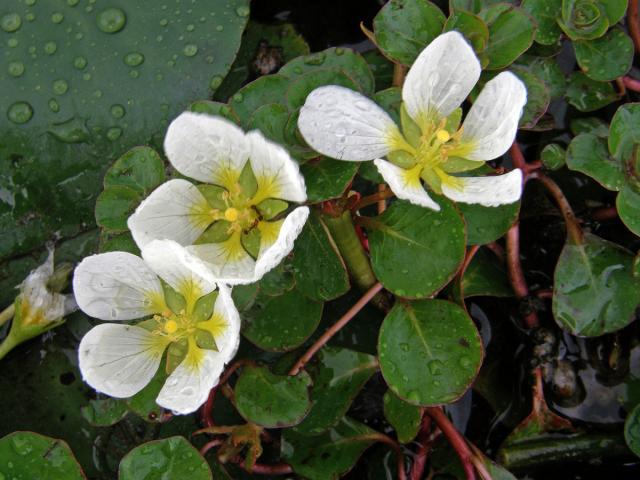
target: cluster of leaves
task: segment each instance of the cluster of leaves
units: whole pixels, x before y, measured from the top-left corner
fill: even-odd
[[[629,448],[640,456],[640,397],[634,391],[632,353],[637,343],[633,322],[640,299],[640,268],[631,250],[640,247],[640,184],[637,171],[640,112],[632,93],[619,90],[634,61],[634,44],[622,24],[628,4],[623,0],[524,0],[520,5],[482,0],[452,0],[446,8],[423,0],[391,0],[382,7],[366,34],[375,48],[363,53],[339,46],[314,53],[290,24],[264,25],[249,21],[247,1],[203,2],[168,13],[151,1],[126,8],[127,29],[117,30],[117,18],[101,30],[102,12],[69,0],[64,4],[26,2],[15,6],[23,26],[0,19],[6,39],[16,39],[15,55],[0,82],[9,112],[1,125],[0,221],[6,233],[0,238],[1,286],[15,285],[38,262],[31,253],[55,232],[62,240],[62,259],[74,260],[93,251],[138,251],[125,222],[150,191],[178,173],[168,169],[158,145],[168,120],[184,109],[225,117],[247,130],[256,129],[286,148],[301,166],[313,211],[290,257],[256,284],[233,289],[243,320],[239,376],[223,386],[200,418],[173,419],[153,402],[163,382],[162,372],[140,393],[129,399],[93,398],[82,410],[82,425],[91,425],[91,439],[111,438],[136,428],[150,433],[126,442],[126,452],[109,451],[99,468],[104,472],[119,468],[119,478],[240,477],[258,464],[285,464],[304,479],[340,478],[352,469],[370,446],[372,467],[358,478],[379,478],[386,462],[399,462],[379,442],[433,447],[428,467],[434,475],[464,478],[461,466],[445,441],[432,443],[425,408],[454,404],[473,387],[496,414],[506,418],[514,395],[527,390],[532,365],[551,391],[561,389],[560,367],[569,363],[554,339],[563,335],[567,344],[628,332],[631,340],[610,352],[609,367],[621,357],[624,401],[612,403],[628,412],[624,435]],[[551,244],[551,270],[524,262],[526,278],[551,300],[524,295],[518,282],[518,237],[503,238],[528,219],[559,215],[543,192],[529,187],[523,202],[493,208],[452,202],[437,195],[438,212],[395,200],[383,212],[359,202],[360,196],[375,195],[382,180],[370,163],[343,162],[316,154],[296,130],[299,111],[310,91],[322,85],[341,85],[373,98],[397,121],[401,99],[398,76],[440,32],[459,30],[475,50],[484,70],[472,98],[498,73],[509,69],[527,85],[528,97],[518,139],[535,174],[556,179],[585,221],[581,228],[556,193],[569,233],[561,252]],[[503,422],[513,432],[502,442],[498,458],[506,468],[522,471],[554,460],[628,456],[624,441],[608,432],[579,431],[551,411],[537,389],[531,416]],[[85,478],[65,442],[22,431],[0,439],[0,473],[17,478]],[[525,384],[511,391],[499,372],[514,359],[505,354],[500,331],[514,329],[536,310],[543,324],[526,337]],[[336,335],[299,373],[293,365],[360,293],[379,284],[385,289],[373,298],[372,307],[352,320],[362,329]],[[48,56],[29,52],[29,26],[48,29],[76,18],[91,25],[84,42],[66,46],[78,33],[61,28]],[[205,459],[186,439],[201,419],[218,443]],[[473,309],[475,297],[496,297],[506,306],[483,324]],[[608,229],[591,219],[593,210],[612,205],[625,227]],[[514,478],[505,470],[476,451],[480,469],[497,478]],[[80,315],[68,324],[74,337],[88,329],[88,320]],[[568,377],[571,398],[583,377],[571,366]],[[98,43],[109,37],[108,49],[89,48],[92,34]],[[380,404],[374,414],[362,414],[359,407]],[[60,81],[71,67],[76,78]],[[50,80],[54,94],[38,83]],[[79,416],[76,400],[68,410]],[[19,419],[6,424],[23,429]],[[496,166],[511,167],[507,158]]]

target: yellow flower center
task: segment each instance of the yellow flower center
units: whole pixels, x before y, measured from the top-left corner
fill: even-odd
[[[164,331],[168,334],[172,334],[176,332],[178,329],[178,325],[176,321],[174,320],[169,320],[167,321],[166,321],[163,327]]]
[[[230,207],[225,210],[224,215],[225,219],[230,222],[236,222],[239,216],[239,213],[237,209],[233,207]]]
[[[447,131],[443,129],[439,129],[436,134],[436,138],[442,143],[444,143],[448,142],[451,138],[451,136],[448,131]]]

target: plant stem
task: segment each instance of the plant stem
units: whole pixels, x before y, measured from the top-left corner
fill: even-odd
[[[379,191],[376,193],[362,198],[352,207],[351,211],[357,211],[368,206],[376,203],[380,206],[379,202],[384,202],[385,199],[390,198],[396,196],[393,192],[387,188],[380,188],[386,186],[383,184],[378,185]],[[382,213],[379,207],[378,209],[378,213]]]
[[[269,465],[256,463],[250,470],[245,467],[245,463],[244,461],[239,465],[248,472],[253,474],[272,475],[285,475],[293,473],[293,470],[291,466],[285,463]]]
[[[542,167],[542,163],[538,161],[527,163],[523,154],[517,142],[514,141],[512,145],[509,150],[515,168],[521,169],[523,173],[523,182],[526,183],[528,175]]]
[[[604,221],[616,219],[618,218],[618,214],[617,209],[614,205],[609,207],[603,207],[595,209],[591,213],[591,219],[598,221]]]
[[[531,177],[541,182],[548,192],[554,199],[563,216],[569,241],[577,245],[583,243],[583,233],[581,228],[568,201],[559,186],[550,178],[540,172],[531,173]]]
[[[520,258],[519,237],[519,224],[515,223],[508,231],[506,237],[507,265],[510,282],[516,296],[520,300],[525,300],[529,295],[529,291],[523,271]],[[524,322],[527,328],[534,328],[540,325],[536,312],[533,310],[525,315]]]
[[[239,359],[228,367],[220,379],[217,385],[211,389],[209,396],[202,408],[200,414],[201,422],[204,427],[212,427],[216,424],[213,421],[213,406],[215,402],[215,398],[218,388],[226,384],[231,376],[238,368],[248,365],[255,365],[255,362],[248,359]]]
[[[626,88],[635,92],[640,92],[640,81],[632,78],[628,76],[624,76],[623,78],[622,76],[622,82],[623,84]]]
[[[297,375],[304,367],[317,351],[321,348],[342,328],[379,292],[383,289],[382,284],[378,282],[374,285],[333,325],[316,341],[296,363],[289,372],[289,375]]]
[[[476,480],[475,470],[472,462],[473,454],[462,435],[458,432],[440,407],[428,407],[424,410],[436,423],[456,452],[461,462],[466,475],[467,480]]]
[[[629,0],[628,8],[627,13],[627,26],[631,37],[635,46],[636,53],[640,53],[640,30],[639,15],[638,0]]]
[[[224,441],[224,440],[220,438],[216,438],[216,439],[211,440],[208,442],[202,447],[201,447],[199,451],[202,456],[206,455],[210,449],[220,445],[225,442]]]
[[[398,480],[406,480],[406,475],[404,461],[404,455],[400,446],[398,443],[388,436],[380,432],[376,432],[376,433],[364,436],[363,438],[369,438],[376,441],[387,444],[389,446],[393,449],[396,455],[397,462],[397,474]]]
[[[404,82],[407,71],[407,67],[399,63],[395,63],[394,66],[392,82],[392,86],[397,87],[402,87]]]
[[[0,326],[4,325],[7,322],[13,318],[15,313],[15,302],[14,302],[3,310],[0,314]]]
[[[430,416],[425,415],[423,410],[423,414],[421,428],[416,439],[417,445],[410,473],[410,480],[420,480],[422,479],[428,456],[431,449],[432,443],[440,433],[439,429],[432,433],[432,420]]]

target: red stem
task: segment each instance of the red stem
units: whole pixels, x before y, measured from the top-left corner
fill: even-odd
[[[377,432],[370,435],[365,435],[366,438],[370,438],[372,439],[388,445],[393,449],[396,455],[397,462],[397,474],[398,480],[406,480],[406,474],[404,462],[404,455],[400,446],[398,443],[388,436],[379,432]]]
[[[382,284],[378,282],[374,285],[333,325],[318,339],[296,363],[289,372],[289,375],[297,375],[304,367],[317,351],[320,349],[364,307],[378,292],[382,290]]]
[[[201,422],[204,427],[212,427],[216,424],[213,421],[213,408],[215,401],[215,397],[219,387],[220,387],[227,383],[233,373],[242,366],[247,365],[253,365],[256,363],[248,359],[239,359],[228,367],[220,379],[219,383],[210,391],[209,396],[202,408],[200,414]]]
[[[618,214],[617,210],[615,206],[609,207],[603,207],[596,209],[591,212],[591,219],[598,221],[604,221],[616,219],[618,218]]]
[[[427,415],[423,415],[421,427],[420,431],[416,439],[417,441],[417,446],[415,454],[413,458],[413,462],[410,474],[410,480],[421,480],[423,475],[429,453],[430,452],[433,440],[435,438],[431,431],[432,425],[432,421],[431,417]]]
[[[199,449],[201,455],[204,456],[207,454],[210,449],[220,445],[225,442],[223,441],[225,440],[218,438],[211,440],[208,442],[202,447]]]
[[[640,81],[632,78],[628,76],[624,76],[623,78],[622,76],[622,84],[628,89],[635,92],[640,92]]]
[[[293,470],[291,466],[285,463],[269,465],[261,464],[254,464],[251,470],[246,469],[243,461],[241,464],[241,467],[250,473],[268,475],[285,475],[293,473]]]
[[[476,480],[475,470],[473,464],[473,454],[462,435],[458,432],[440,407],[427,407],[426,412],[436,423],[456,452],[462,464],[467,480]]]
[[[640,53],[640,28],[639,15],[638,0],[629,0],[628,8],[627,13],[627,24],[629,32],[635,46],[636,53]]]
[[[517,298],[521,300],[529,297],[529,291],[523,271],[520,258],[519,237],[519,224],[515,223],[508,231],[506,236],[507,254],[507,265],[510,282]],[[525,315],[524,322],[527,328],[534,328],[539,325],[539,321],[535,311],[531,311]]]
[[[386,207],[385,200],[396,195],[391,191],[391,190],[387,188],[385,184],[379,184],[378,187],[378,192],[374,194],[361,198],[352,208],[353,211],[356,211],[373,204],[378,204],[378,213],[382,213],[384,211],[384,207],[380,212],[380,201]]]

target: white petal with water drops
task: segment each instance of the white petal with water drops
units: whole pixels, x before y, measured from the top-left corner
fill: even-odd
[[[239,346],[241,321],[239,313],[236,308],[231,295],[231,289],[223,284],[219,284],[219,294],[216,300],[213,313],[224,319],[226,326],[222,334],[214,337],[217,347],[225,362],[229,362],[235,355]]]
[[[189,246],[187,250],[204,261],[215,277],[217,281],[231,285],[252,283],[254,281],[255,263],[254,259],[241,246],[232,258],[229,252],[225,247],[223,243],[209,243]]]
[[[406,178],[406,170],[399,167],[387,161],[378,158],[374,163],[385,181],[389,184],[391,191],[400,199],[407,200],[413,204],[439,211],[441,207],[433,200],[432,200],[418,179],[414,182],[408,182]]]
[[[443,194],[454,201],[466,203],[478,204],[489,207],[493,207],[505,204],[514,203],[520,199],[522,190],[522,173],[520,169],[515,169],[504,175],[480,177],[457,177],[461,184],[460,189],[447,186],[443,182],[442,186]]]

